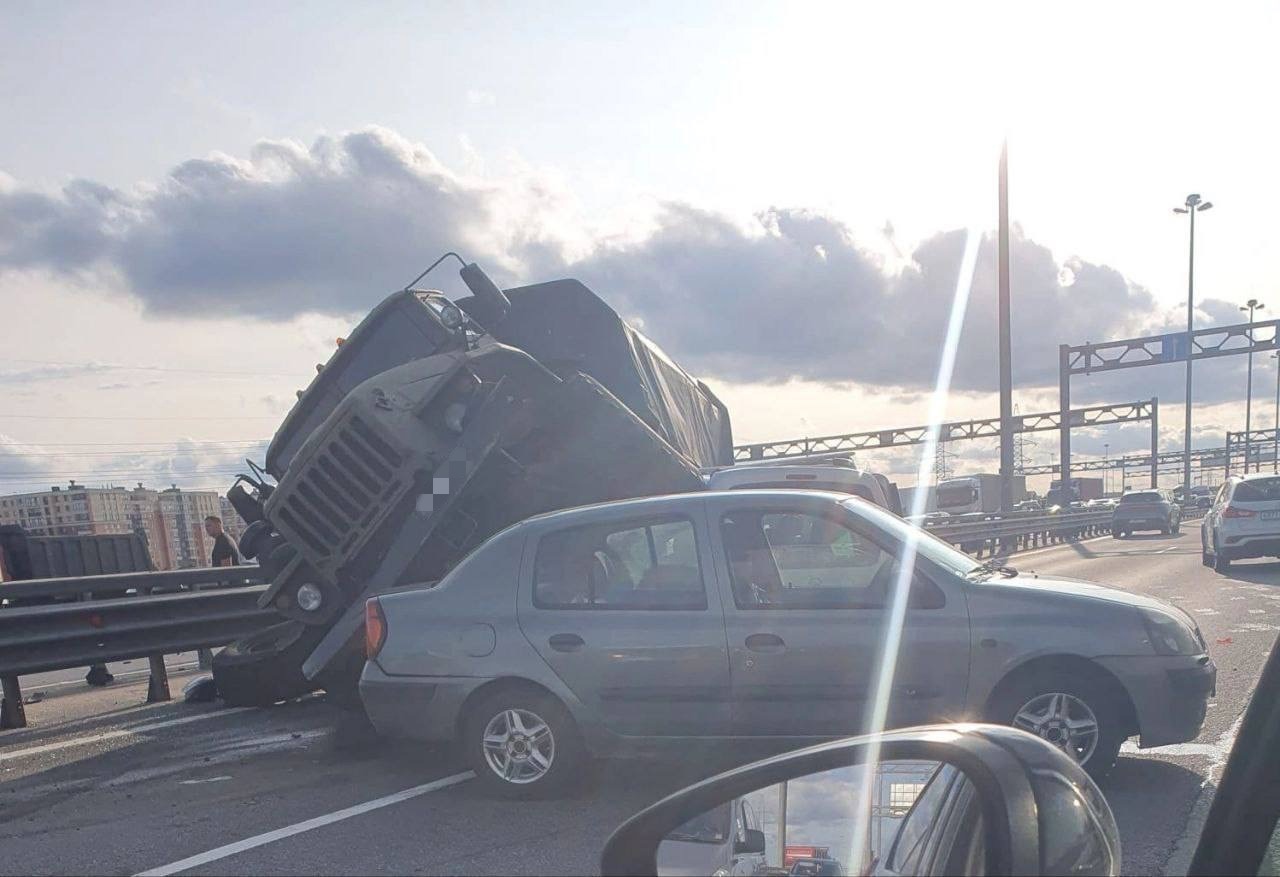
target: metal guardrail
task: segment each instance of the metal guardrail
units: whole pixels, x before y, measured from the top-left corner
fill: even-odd
[[[258,599],[267,588],[256,566],[135,573],[0,583],[0,598],[7,604],[0,608],[0,680],[3,684],[3,703],[0,707],[0,728],[26,725],[18,676],[142,657],[149,657],[151,673],[147,702],[169,699],[168,680],[163,655],[222,645],[280,620],[274,610],[258,608]]]
[[[990,518],[983,520],[952,523],[946,521],[926,526],[927,531],[979,557],[988,554],[1006,553],[1032,547],[1076,540],[1109,532],[1113,514],[1109,508],[1094,511],[1032,512]]]
[[[1003,516],[991,516],[984,520],[951,523],[945,521],[926,526],[927,531],[977,556],[1007,553],[1028,548],[1060,543],[1110,533],[1114,509],[1098,509],[1088,511],[1032,512]],[[1195,507],[1183,507],[1181,521],[1186,522],[1202,518],[1207,509]]]

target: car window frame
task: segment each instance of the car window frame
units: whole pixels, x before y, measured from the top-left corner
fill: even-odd
[[[699,511],[695,509],[680,509],[667,511],[648,510],[644,513],[590,520],[548,528],[532,535],[529,546],[528,600],[533,609],[540,612],[683,612],[708,612],[719,609],[718,600],[713,604],[710,592],[718,586],[714,567],[709,567],[704,538],[699,532]],[[544,541],[551,537],[577,530],[610,528],[610,533],[655,526],[676,521],[687,523],[692,532],[699,579],[702,586],[702,606],[656,606],[601,604],[548,604],[540,601],[538,591],[538,560]]]
[[[723,518],[735,512],[751,512],[761,514],[804,514],[822,518],[825,513],[856,535],[869,541],[883,552],[895,556],[885,541],[891,541],[891,537],[845,507],[842,502],[834,502],[825,507],[791,497],[756,497],[754,503],[751,499],[728,496],[721,503],[709,504],[706,510],[708,529],[712,535],[717,573],[723,580],[727,595],[722,592],[721,599],[725,611],[756,612],[884,612],[888,607],[888,599],[877,605],[849,606],[784,606],[755,604],[745,605],[739,602],[737,590],[734,586],[733,570],[723,537]],[[948,589],[922,568],[929,562],[917,555],[911,583],[911,602],[908,608],[913,611],[932,611],[946,608],[950,600]]]

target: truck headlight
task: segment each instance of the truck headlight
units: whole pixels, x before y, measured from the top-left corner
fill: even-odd
[[[462,310],[451,302],[443,305],[439,311],[440,318],[445,327],[451,331],[455,331],[461,327],[464,322],[464,316]]]
[[[323,602],[323,594],[320,588],[311,583],[305,583],[298,588],[295,596],[298,607],[307,612],[313,612],[318,610]]]
[[[1193,655],[1198,653],[1200,649],[1199,642],[1194,632],[1182,621],[1176,617],[1156,610],[1140,609],[1147,631],[1149,640],[1155,652],[1162,655]]]

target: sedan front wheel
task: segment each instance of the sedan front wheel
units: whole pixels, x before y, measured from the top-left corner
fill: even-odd
[[[1123,710],[1108,687],[1087,679],[1077,679],[1054,675],[1029,678],[1003,692],[993,711],[996,720],[1036,735],[1061,749],[1096,779],[1104,777],[1114,765],[1125,736],[1122,724]]]

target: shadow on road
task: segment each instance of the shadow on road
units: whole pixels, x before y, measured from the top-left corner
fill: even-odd
[[[1280,563],[1273,560],[1263,561],[1239,561],[1233,562],[1228,573],[1223,577],[1233,580],[1257,584],[1270,585],[1280,585]]]
[[[1181,539],[1181,535],[1166,535],[1158,533],[1131,535],[1122,539],[1098,540],[1099,547],[1106,545],[1105,550],[1096,550],[1090,542],[1082,542],[1068,543],[1072,551],[1081,557],[1086,559],[1109,558],[1150,554],[1149,548],[1124,551],[1110,550],[1131,543],[1154,543],[1167,542],[1176,543]],[[1172,554],[1195,554],[1199,552],[1199,547],[1189,545],[1163,553]]]
[[[1200,773],[1178,764],[1153,758],[1131,758],[1121,757],[1112,772],[1100,786],[1113,811],[1121,834],[1123,859],[1121,874],[1158,874],[1162,872],[1181,836],[1204,779]]]

